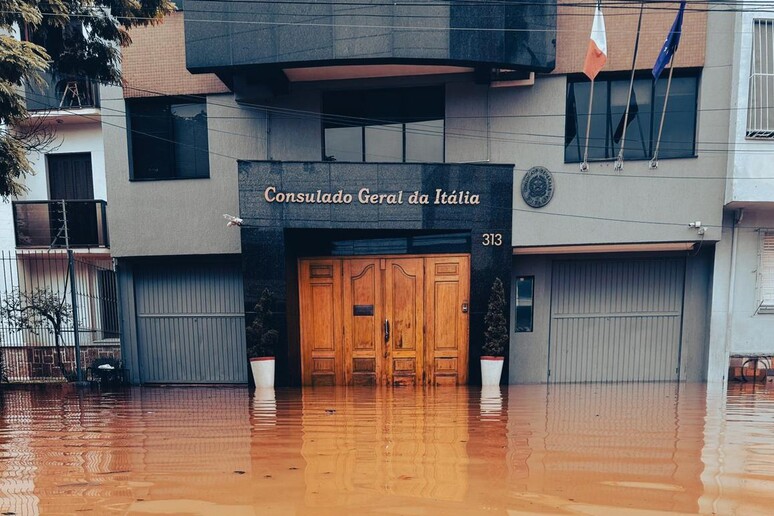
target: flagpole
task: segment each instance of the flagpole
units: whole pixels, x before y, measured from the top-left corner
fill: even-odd
[[[658,157],[660,146],[660,141],[662,136],[662,132],[665,119],[671,84],[673,75],[674,65],[676,53],[674,53],[670,60],[670,67],[668,80],[665,94],[664,105],[662,111],[656,145],[653,157],[649,164],[649,168],[652,169],[658,168]]]
[[[614,169],[619,171],[623,169],[623,158],[625,143],[625,139],[627,130],[630,104],[635,73],[636,64],[641,28],[644,6],[644,0],[641,3],[640,9],[632,63],[632,67],[624,117],[624,122],[619,153],[615,164]]]
[[[588,148],[590,136],[591,117],[592,111],[594,87],[595,81],[593,78],[591,82],[588,110],[586,133],[586,138],[584,150],[583,160],[579,169],[583,172],[587,171],[589,167],[587,162],[588,156]]]

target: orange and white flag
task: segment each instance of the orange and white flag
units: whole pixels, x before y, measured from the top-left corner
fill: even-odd
[[[603,15],[598,3],[595,12],[590,39],[587,52],[584,63],[583,72],[593,81],[606,62],[607,56],[607,50],[606,33]]]

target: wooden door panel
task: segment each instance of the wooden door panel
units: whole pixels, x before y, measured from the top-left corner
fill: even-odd
[[[389,324],[390,334],[388,342],[389,364],[387,373],[393,384],[423,384],[423,332],[424,301],[423,297],[424,275],[424,264],[422,258],[399,258],[385,260],[385,318]]]
[[[382,279],[378,259],[343,259],[343,292],[344,342],[345,380],[347,384],[362,385],[374,385],[383,381],[381,364],[382,344],[382,320],[383,308]]]
[[[469,334],[469,256],[438,256],[425,258],[426,279],[424,296],[426,301],[425,326],[426,367],[425,372],[428,382],[435,385],[452,384],[463,384],[467,382]]]
[[[460,384],[467,382],[468,362],[468,312],[462,308],[469,302],[469,273],[470,261],[468,256],[446,256],[394,258],[359,258],[299,259],[299,286],[302,364],[302,376],[304,385],[445,384]],[[385,322],[389,322],[389,339],[385,334]]]
[[[302,380],[305,385],[338,385],[344,382],[342,354],[343,350],[341,334],[342,321],[341,310],[341,259],[324,259],[322,260],[299,260],[299,289],[302,371]]]

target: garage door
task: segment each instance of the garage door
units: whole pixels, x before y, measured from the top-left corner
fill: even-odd
[[[158,264],[139,266],[135,271],[135,296],[141,383],[247,383],[247,370],[241,273],[238,264]]]
[[[679,370],[685,262],[682,258],[628,260],[558,261],[553,263],[549,363],[549,383],[576,382],[674,381],[679,379]]]

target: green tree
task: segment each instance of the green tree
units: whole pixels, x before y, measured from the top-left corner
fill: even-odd
[[[505,347],[507,345],[509,338],[505,313],[505,297],[503,283],[498,276],[493,283],[490,295],[487,312],[485,316],[485,342],[482,348],[482,356],[503,356]]]
[[[25,175],[33,172],[28,156],[29,152],[43,152],[52,141],[49,127],[40,123],[28,123],[29,117],[23,93],[24,85],[42,87],[41,72],[47,71],[68,76],[91,79],[98,82],[119,84],[120,80],[120,48],[131,43],[128,29],[134,26],[156,24],[175,8],[171,0],[0,0],[0,197],[7,198],[24,192],[22,180]]]

